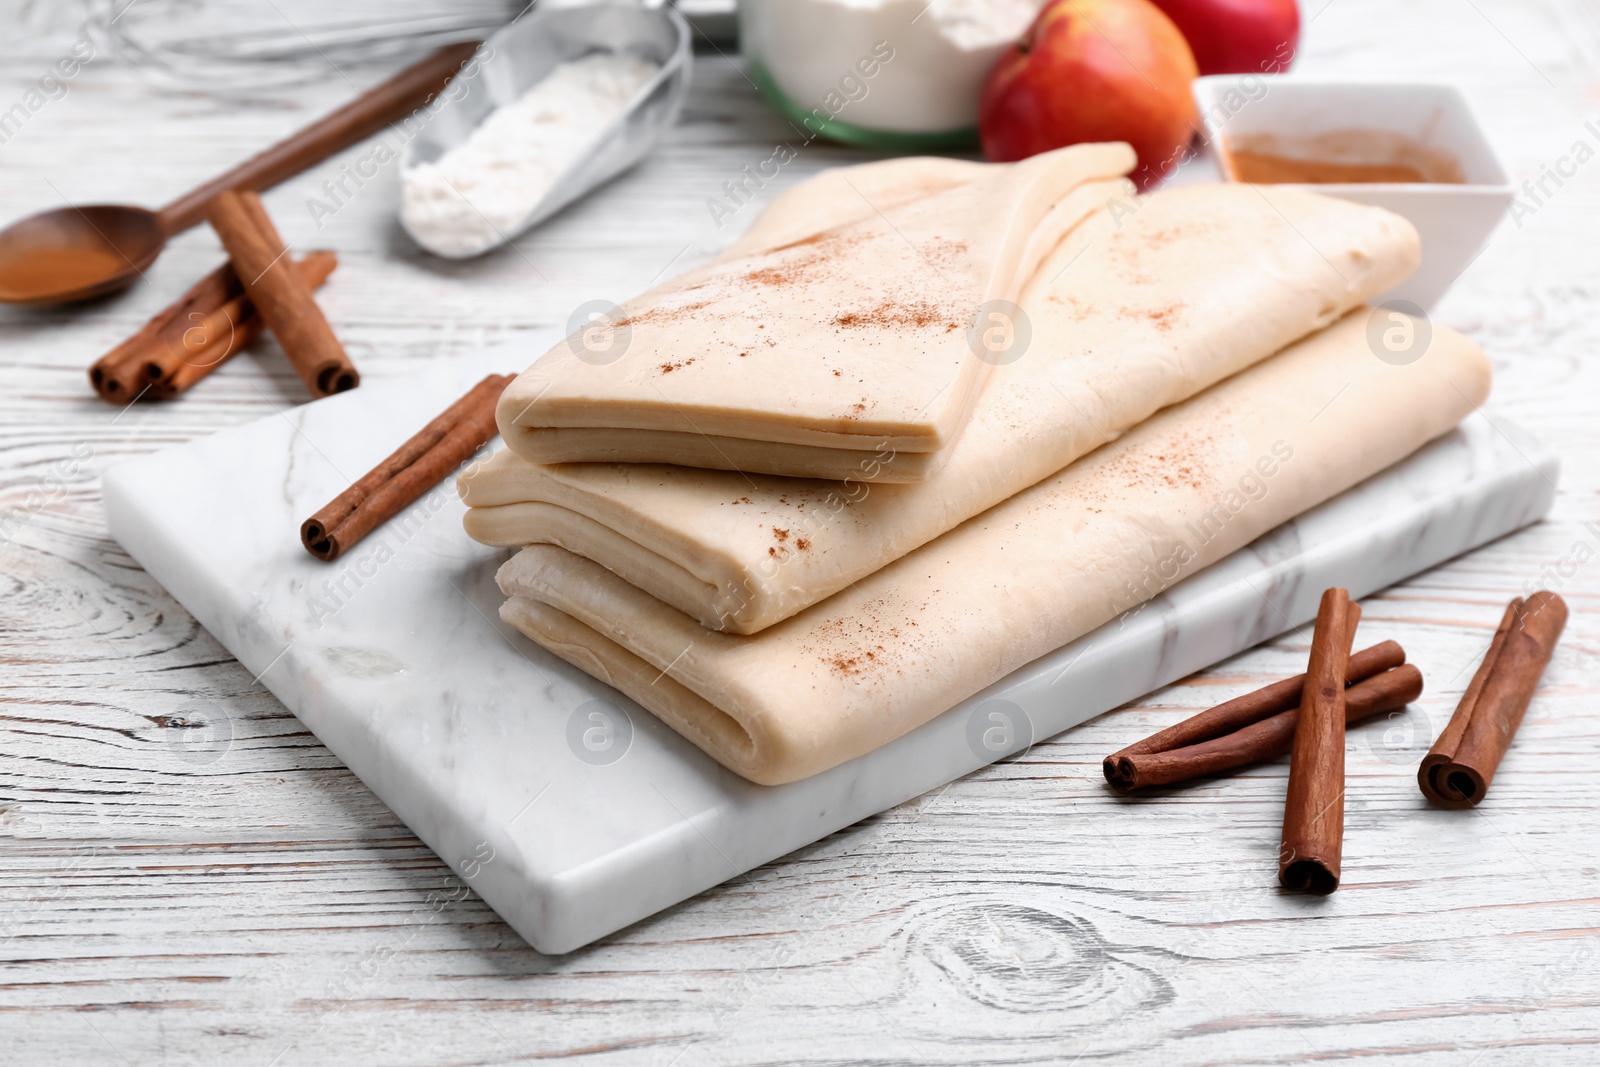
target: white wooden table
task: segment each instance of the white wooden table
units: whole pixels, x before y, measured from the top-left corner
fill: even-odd
[[[1109,796],[1097,768],[1104,753],[1228,696],[1301,669],[1303,632],[1254,651],[562,958],[541,957],[522,942],[105,535],[97,477],[109,463],[301,403],[302,388],[267,340],[175,404],[113,411],[88,392],[84,367],[221,258],[208,230],[180,237],[136,291],[87,308],[39,313],[0,307],[0,636],[0,1064],[503,1064],[582,1054],[584,1063],[675,1064],[1130,1062],[1255,1065],[1347,1056],[1415,1065],[1588,1064],[1600,1059],[1600,561],[1600,163],[1588,162],[1519,225],[1508,222],[1436,313],[1486,345],[1499,374],[1491,406],[1552,440],[1567,463],[1552,520],[1368,600],[1363,632],[1398,638],[1428,675],[1429,691],[1407,719],[1352,734],[1344,887],[1326,901],[1280,895],[1273,869],[1287,768],[1281,763],[1136,802]],[[474,262],[446,263],[419,254],[395,224],[396,176],[390,165],[319,230],[305,207],[338,161],[271,192],[267,203],[292,244],[336,248],[342,263],[321,301],[369,382],[566,317],[583,300],[622,298],[726,243],[755,208],[718,230],[705,206],[726,179],[791,136],[729,61],[703,55],[683,126],[645,167],[511,248]],[[1600,136],[1600,22],[1584,0],[1311,0],[1302,70],[1311,74],[1458,80],[1520,180]],[[163,202],[347,97],[344,77],[236,106],[204,94],[162,95],[105,61],[92,63],[0,147],[0,219],[71,201]],[[1426,809],[1414,784],[1414,764],[1448,717],[1508,597],[1540,583],[1560,590],[1574,609],[1567,635],[1485,806],[1464,814]],[[17,101],[76,37],[66,12],[11,2],[0,42],[0,110]],[[852,154],[812,145],[762,195]],[[344,71],[358,85],[383,76],[374,69]]]

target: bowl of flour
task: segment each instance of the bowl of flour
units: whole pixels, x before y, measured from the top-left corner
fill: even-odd
[[[1027,30],[1045,0],[739,0],[740,41],[748,75],[776,105],[809,135],[897,150],[918,150],[976,144],[976,121],[982,85],[1001,53]]]
[[[521,234],[639,161],[677,116],[689,83],[691,31],[682,16],[670,8],[652,10],[630,4],[602,4],[538,9],[490,37],[471,64],[435,102],[412,118],[416,129],[402,152],[400,220],[405,231],[424,249],[447,258],[477,256]]]

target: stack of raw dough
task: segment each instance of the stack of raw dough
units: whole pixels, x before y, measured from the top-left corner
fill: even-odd
[[[1194,185],[1139,198],[1113,176],[1132,162],[1119,146],[1088,146],[1009,166],[911,159],[831,171],[784,194],[720,260],[633,302],[624,312],[633,332],[622,358],[599,366],[562,344],[509,389],[498,414],[509,447],[461,478],[469,534],[489,544],[525,547],[500,570],[504,618],[545,647],[635,699],[733,771],[767,785],[800,779],[873,749],[1443,435],[1488,394],[1489,364],[1471,341],[1438,326],[1424,354],[1400,365],[1375,358],[1361,305],[1415,268],[1418,238],[1406,221],[1380,210],[1286,188]],[[967,328],[982,302],[1014,299],[1025,321],[1005,359],[986,359]],[[861,307],[910,307],[927,300],[931,330],[892,312],[863,323]],[[796,251],[822,247],[830,254],[810,261]],[[771,269],[785,284],[752,282]]]

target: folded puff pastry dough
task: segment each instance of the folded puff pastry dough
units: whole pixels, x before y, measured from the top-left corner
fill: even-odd
[[[766,252],[834,228],[868,219],[880,211],[888,211],[967,183],[995,170],[999,165],[939,157],[899,157],[869,163],[830,168],[816,174],[773,198],[739,238],[717,258],[723,260]]]
[[[1119,198],[1071,232],[1046,261],[1020,302],[1032,323],[1033,344],[1016,361],[995,367],[966,429],[939,470],[917,485],[805,481],[676,467],[602,464],[539,465],[504,450],[460,480],[469,535],[491,545],[555,544],[593,560],[711,629],[753,634],[854,583],[954,526],[1048,476],[1142,420],[1285,347],[1395,284],[1415,267],[1419,253],[1416,233],[1406,221],[1382,210],[1286,188],[1209,185],[1178,188],[1141,199]],[[772,221],[773,232],[791,232],[806,216],[800,188],[794,210]]]
[[[577,331],[538,361],[503,393],[496,415],[508,447],[534,462],[596,461],[661,462],[780,475],[846,477],[879,452],[908,456],[903,464],[877,462],[878,477],[921,477],[963,428],[992,361],[979,357],[968,334],[982,307],[1016,300],[1022,285],[1065,232],[1104,202],[1105,194],[1070,196],[1085,183],[1118,178],[1135,163],[1129,146],[1117,143],[1072,146],[1016,163],[983,168],[973,180],[882,209],[862,195],[872,214],[767,250],[722,258],[631,301],[610,322]]]
[[[714,632],[591,561],[552,545],[528,546],[500,569],[504,618],[544,647],[638,701],[725,766],[758,783],[777,784],[807,777],[885,744],[1026,663],[1099,626],[1294,516],[1388,466],[1452,427],[1488,394],[1490,366],[1477,345],[1437,325],[1430,348],[1417,362],[1397,367],[1374,358],[1360,312],[1142,424],[1073,465],[807,610],[753,637]]]

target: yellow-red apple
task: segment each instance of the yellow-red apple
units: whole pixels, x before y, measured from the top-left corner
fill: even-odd
[[[979,128],[985,155],[993,161],[1013,161],[1069,144],[1125,140],[1135,148],[1139,161],[1134,177],[1141,189],[1166,175],[1181,158],[1199,124],[1189,85],[1198,74],[1194,57],[1180,30],[1149,0],[1051,0],[1019,42],[1002,55],[987,80],[980,103]]]
[[[1298,44],[1300,21],[1297,0],[1153,0],[1185,35],[1202,75],[1230,73],[1280,73],[1288,69]]]

